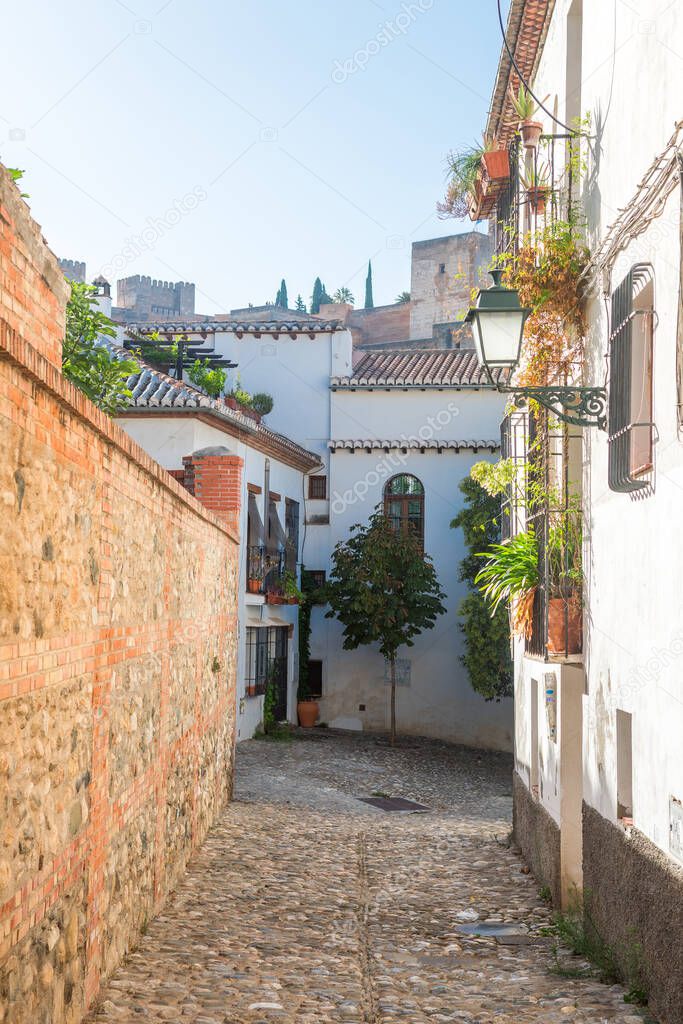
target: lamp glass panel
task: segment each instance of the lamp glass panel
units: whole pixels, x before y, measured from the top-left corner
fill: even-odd
[[[479,313],[477,317],[483,360],[489,367],[513,366],[518,362],[524,319],[523,311],[511,311]]]

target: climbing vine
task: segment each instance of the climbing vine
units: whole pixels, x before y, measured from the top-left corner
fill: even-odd
[[[574,222],[559,221],[538,232],[535,237],[526,234],[516,255],[504,254],[497,261],[505,270],[504,283],[518,290],[521,304],[532,311],[525,324],[523,349],[518,383],[529,386],[539,386],[570,380],[573,368],[582,361],[586,328],[583,275],[589,263],[589,251],[582,241],[580,229]]]

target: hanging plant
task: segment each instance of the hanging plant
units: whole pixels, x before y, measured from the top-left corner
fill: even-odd
[[[536,386],[567,382],[583,357],[583,343],[586,330],[582,276],[588,263],[590,253],[582,241],[576,225],[568,222],[557,222],[532,235],[525,236],[515,257],[507,254],[498,260],[505,270],[504,283],[519,292],[520,304],[533,310],[525,324],[521,364],[516,378],[521,385]]]

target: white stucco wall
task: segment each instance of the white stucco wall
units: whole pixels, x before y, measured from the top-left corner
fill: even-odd
[[[468,590],[458,579],[458,566],[465,553],[461,530],[451,530],[449,524],[463,504],[458,484],[476,461],[498,457],[489,450],[403,452],[395,449],[390,451],[338,451],[330,456],[330,521],[327,563],[314,566],[307,553],[307,566],[329,570],[329,553],[336,543],[347,538],[352,524],[365,521],[382,499],[385,481],[402,471],[417,476],[425,488],[425,550],[432,556],[446,600],[447,613],[439,618],[433,630],[416,638],[414,647],[401,649],[398,656],[410,661],[410,686],[398,686],[397,721],[399,731],[497,749],[512,749],[512,701],[486,702],[472,690],[466,671],[459,660],[464,648],[456,609]],[[447,440],[490,439],[497,443],[505,399],[493,391],[418,390],[336,391],[332,396],[332,436],[335,440],[367,438],[393,440],[414,436]],[[338,721],[351,727],[382,730],[388,727],[390,691],[381,654],[372,647],[350,652],[342,650],[342,628],[336,620],[323,619],[323,611],[317,608],[313,616],[312,657],[323,660],[323,698],[320,716],[331,725]],[[418,433],[426,426],[428,435]]]
[[[669,854],[669,799],[683,800],[683,759],[680,754],[683,731],[683,618],[679,586],[683,575],[683,548],[678,537],[683,514],[683,452],[676,425],[676,320],[680,278],[679,191],[677,187],[660,216],[620,256],[612,274],[611,288],[616,287],[635,262],[651,262],[655,275],[654,418],[656,425],[655,468],[651,490],[635,495],[615,493],[608,488],[607,435],[594,429],[585,433],[584,497],[587,514],[585,646],[586,693],[583,699],[583,798],[611,821],[617,820],[617,771],[616,710],[632,714],[633,810],[635,825]],[[592,249],[633,196],[644,172],[668,142],[681,115],[683,63],[676,40],[683,40],[683,6],[648,0],[632,5],[583,0],[582,67],[581,95],[568,100],[591,114],[593,135],[584,200]],[[563,116],[567,108],[565,77],[569,0],[558,0],[534,86],[538,96],[550,95],[546,105]],[[591,326],[587,358],[593,383],[603,383],[609,328],[600,280],[587,307]],[[527,666],[521,668],[517,701],[516,742],[519,760],[526,760],[530,732]]]
[[[288,685],[288,719],[296,723],[296,685],[298,678],[298,607],[291,605],[266,605],[263,596],[247,594],[246,569],[247,545],[248,483],[262,488],[257,500],[262,521],[266,523],[265,487],[267,459],[269,464],[269,490],[282,495],[277,510],[284,528],[286,497],[300,503],[299,543],[301,552],[305,519],[304,486],[305,475],[299,470],[268,456],[238,439],[190,415],[174,416],[144,414],[136,416],[119,416],[117,421],[148,453],[167,469],[181,469],[183,457],[208,446],[222,446],[243,459],[241,508],[239,529],[240,535],[238,623],[239,632],[237,666],[237,740],[249,739],[263,719],[263,696],[245,697],[246,663],[246,629],[260,621],[276,619],[293,626],[293,635],[289,642]]]

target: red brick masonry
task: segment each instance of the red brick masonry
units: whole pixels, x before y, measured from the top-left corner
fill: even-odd
[[[62,377],[59,368],[66,288],[55,260],[5,171],[0,169],[0,415],[2,531],[0,545],[0,1019],[5,1024],[76,1024],[108,976],[160,906],[231,791],[234,748],[237,542],[233,528],[206,509]]]

